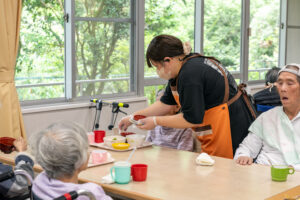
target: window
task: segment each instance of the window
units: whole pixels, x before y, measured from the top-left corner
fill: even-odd
[[[261,80],[265,78],[265,74],[270,68],[278,66],[279,50],[279,30],[280,8],[280,0],[250,0],[250,20],[251,34],[249,38],[249,65],[248,80]]]
[[[131,28],[133,21],[131,11],[131,0],[112,0],[108,1],[84,0],[75,0],[75,40],[76,62],[76,96],[92,96],[104,94],[126,93],[130,91],[130,77],[131,33]]]
[[[167,86],[165,85],[156,85],[154,86],[148,86],[144,87],[145,93],[144,91],[146,98],[147,96],[148,102],[149,105],[154,103],[156,100],[156,95],[158,91],[165,88]]]
[[[277,65],[279,56],[279,28],[280,0],[250,0],[246,1],[224,0],[111,0],[71,0],[67,1],[56,0],[54,1],[23,1],[21,24],[19,52],[17,59],[15,80],[20,100],[38,100],[42,102],[46,100],[66,101],[70,100],[87,99],[91,97],[108,98],[139,95],[146,95],[152,104],[155,97],[155,92],[166,84],[165,80],[160,79],[157,75],[154,68],[149,69],[144,61],[145,52],[151,40],[159,34],[170,34],[178,37],[183,41],[190,41],[194,52],[195,47],[208,56],[213,56],[220,60],[224,66],[231,71],[237,81],[255,81],[264,79],[264,75],[269,68]],[[251,36],[245,35],[248,25],[251,29]],[[285,46],[285,41],[280,43]]]
[[[30,1],[23,1],[23,4],[21,20],[19,52],[16,63],[16,68],[15,81],[17,88],[18,95],[20,100],[29,100],[46,99],[64,97],[64,37],[63,2],[57,1],[36,1],[33,3]]]
[[[145,52],[148,46],[148,45],[155,36],[162,34],[168,34],[176,36],[184,42],[189,41],[193,48],[194,40],[194,7],[195,1],[193,0],[156,0],[145,0]],[[155,87],[146,87],[153,85],[161,85],[167,82],[158,78],[155,68],[150,69],[145,62],[145,89],[144,87],[145,95],[150,99],[150,103],[153,103],[155,99]]]
[[[241,1],[231,0],[205,0],[204,5],[204,42],[203,40],[204,48],[204,55],[208,56],[212,56],[218,59],[222,64],[225,67],[233,73],[240,73],[240,56],[241,34]]]

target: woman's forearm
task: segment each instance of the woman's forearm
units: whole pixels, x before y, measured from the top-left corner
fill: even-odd
[[[155,103],[144,109],[137,111],[132,114],[137,115],[143,115],[148,117],[151,116],[161,116],[165,115],[169,113],[173,106],[174,105],[168,105],[163,103],[159,101],[156,101]]]
[[[182,113],[179,113],[179,114],[168,116],[157,116],[156,119],[157,125],[168,127],[175,128],[189,128],[197,126],[197,124],[192,124],[185,120]]]

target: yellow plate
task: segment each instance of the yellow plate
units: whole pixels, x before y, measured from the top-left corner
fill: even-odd
[[[130,145],[131,144],[125,143],[113,143],[112,146],[114,149],[123,150],[128,149]]]

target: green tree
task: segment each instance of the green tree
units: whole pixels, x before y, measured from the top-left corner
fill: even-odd
[[[120,48],[124,50],[124,55],[129,54],[130,48],[129,38],[130,28],[130,24],[121,22],[108,22],[86,21],[81,21],[76,24],[75,32],[76,36],[77,75],[77,79],[89,80],[98,79],[108,79],[113,70],[112,69],[115,64],[116,59],[121,60],[125,63],[125,68],[129,68],[129,57],[125,60],[123,60],[124,56],[117,54],[117,48]],[[130,4],[128,0],[113,0],[109,1],[101,0],[86,0],[76,5],[76,16],[86,16],[100,18],[105,18],[110,17],[114,18],[125,17],[130,17],[129,8]],[[98,84],[92,83],[88,83],[86,87],[83,91],[83,96],[88,96],[102,94],[106,83],[102,82]],[[127,91],[129,87],[120,87],[122,88],[126,88]],[[120,66],[119,62],[116,66]]]
[[[19,85],[28,84],[47,83],[64,82],[64,42],[63,29],[64,25],[63,16],[63,2],[59,1],[45,0],[28,0],[23,1],[20,37],[19,52],[16,64],[16,84]],[[38,87],[23,89],[18,89],[19,96],[21,100],[28,100],[45,98],[62,97],[64,96],[64,88],[62,84],[57,86]]]

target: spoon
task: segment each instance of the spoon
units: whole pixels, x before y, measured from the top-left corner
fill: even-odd
[[[127,160],[128,163],[131,158],[136,149],[136,147],[134,147],[132,152],[130,154],[128,159]]]

